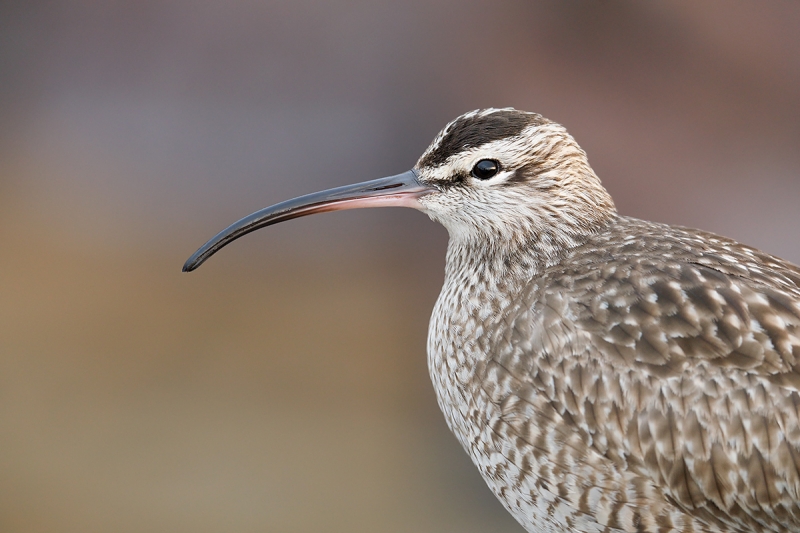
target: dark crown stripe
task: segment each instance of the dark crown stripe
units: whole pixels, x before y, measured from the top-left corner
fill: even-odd
[[[465,149],[477,147],[487,143],[518,135],[528,126],[546,124],[547,120],[537,114],[505,109],[484,115],[479,112],[460,117],[450,125],[437,147],[419,161],[419,166],[425,166],[434,167],[445,163],[449,157]]]

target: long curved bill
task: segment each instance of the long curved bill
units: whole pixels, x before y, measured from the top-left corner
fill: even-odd
[[[182,270],[187,273],[193,271],[212,255],[231,242],[255,230],[281,222],[312,214],[349,209],[391,206],[420,208],[419,198],[434,191],[431,187],[420,184],[414,171],[411,170],[401,174],[323,191],[306,195],[276,204],[258,211],[236,222],[212,238],[194,253],[185,263]]]

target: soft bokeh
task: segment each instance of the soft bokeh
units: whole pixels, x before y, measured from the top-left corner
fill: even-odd
[[[623,214],[714,230],[800,263],[800,4],[796,0],[634,1],[311,1],[66,0],[59,2],[2,2],[0,11],[0,531],[11,532],[522,531],[492,497],[445,426],[426,375],[425,342],[428,317],[441,282],[446,233],[419,213],[396,209],[344,212],[297,220],[244,238],[189,276],[179,268],[197,246],[242,215],[293,195],[405,171],[446,121],[474,107],[510,106],[539,112],[566,125],[584,148]]]

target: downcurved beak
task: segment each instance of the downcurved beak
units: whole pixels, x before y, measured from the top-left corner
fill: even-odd
[[[246,234],[261,228],[303,216],[331,211],[375,207],[395,206],[421,208],[418,199],[434,191],[431,187],[420,184],[415,171],[411,170],[401,174],[323,191],[306,195],[276,204],[258,211],[236,222],[208,241],[187,260],[182,269],[185,273],[193,271],[212,255],[228,244]]]

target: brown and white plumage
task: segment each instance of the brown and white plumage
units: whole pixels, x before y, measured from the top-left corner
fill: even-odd
[[[184,270],[191,270],[228,242],[259,227],[313,212],[378,204],[414,206],[447,227],[450,234],[445,283],[432,315],[428,344],[429,369],[439,403],[448,424],[501,502],[529,532],[800,532],[800,268],[768,254],[709,233],[619,216],[582,150],[563,127],[534,114],[504,108],[468,112],[447,125],[421,157],[413,172],[292,200],[247,217],[218,235],[188,260]]]
[[[544,196],[498,207],[510,216],[521,204],[529,206],[524,225],[502,238],[502,230],[453,228],[445,286],[435,309],[429,339],[429,364],[442,408],[452,428],[494,492],[528,531],[800,531],[800,267],[713,234],[617,216],[582,153],[561,127],[545,123],[546,136],[538,125],[517,135],[528,139],[526,154],[544,153],[546,161],[535,160],[511,185],[498,181],[493,186]],[[491,155],[513,173],[513,163],[503,163],[501,150]],[[470,213],[460,225],[483,219]],[[561,225],[564,216],[582,223]],[[423,156],[419,179],[427,175]]]

